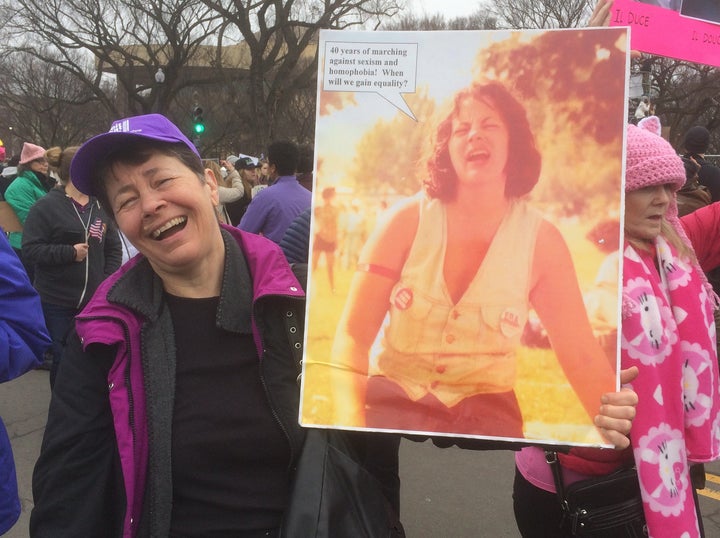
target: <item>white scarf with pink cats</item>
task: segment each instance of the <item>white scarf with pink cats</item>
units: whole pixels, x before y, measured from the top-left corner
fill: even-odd
[[[654,254],[635,249],[626,242],[624,252],[623,275],[622,368],[638,366],[640,373],[632,385],[639,397],[637,412],[630,435],[639,476],[649,534],[653,537],[694,538],[700,536],[688,469],[688,460],[695,462],[711,461],[720,457],[720,398],[718,394],[718,369],[712,299],[696,264],[679,257],[676,252],[661,236],[656,241],[657,261]]]

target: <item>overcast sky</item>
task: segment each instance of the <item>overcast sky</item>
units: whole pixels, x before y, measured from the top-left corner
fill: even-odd
[[[408,6],[412,11],[418,15],[441,13],[448,19],[460,16],[465,16],[477,10],[479,2],[475,0],[408,0]]]

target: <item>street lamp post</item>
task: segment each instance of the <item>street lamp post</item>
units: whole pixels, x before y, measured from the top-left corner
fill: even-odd
[[[162,86],[165,81],[165,75],[162,67],[158,67],[154,77],[156,85],[156,93],[154,97],[154,101],[153,106],[156,112],[162,112],[161,99],[162,101]]]
[[[16,138],[13,125],[8,127],[9,135],[9,144],[5,147],[9,149],[9,155],[7,155],[7,159],[15,155],[16,155]]]

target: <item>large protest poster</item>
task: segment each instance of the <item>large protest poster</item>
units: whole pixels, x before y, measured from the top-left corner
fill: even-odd
[[[631,49],[643,52],[720,67],[720,2],[716,0],[613,0],[610,26],[627,26],[631,28]]]
[[[300,420],[303,425],[520,441],[534,438],[551,443],[606,446],[592,423],[602,393],[618,388],[619,247],[621,235],[623,146],[629,58],[627,30],[621,27],[578,30],[461,32],[320,32],[313,210]]]

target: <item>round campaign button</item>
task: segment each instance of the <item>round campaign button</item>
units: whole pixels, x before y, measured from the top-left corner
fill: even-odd
[[[502,312],[500,319],[500,331],[504,336],[509,337],[517,336],[522,328],[520,325],[520,315],[518,310],[513,308],[508,308]]]
[[[400,310],[404,310],[408,309],[411,305],[413,300],[413,291],[409,288],[402,288],[397,291],[394,298],[393,303],[396,308]]]

